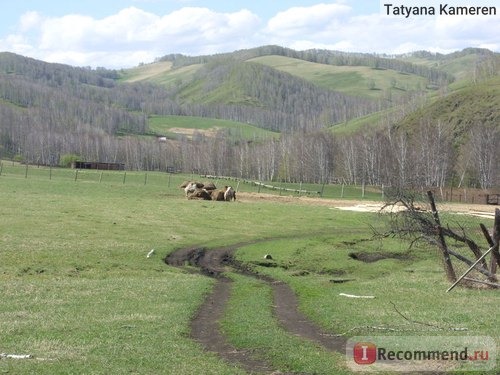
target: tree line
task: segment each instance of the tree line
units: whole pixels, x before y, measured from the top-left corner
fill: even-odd
[[[450,74],[441,70],[423,65],[409,62],[402,59],[403,55],[397,56],[391,56],[368,53],[357,53],[315,49],[302,51],[298,51],[288,48],[275,45],[269,45],[248,49],[242,50],[230,53],[225,53],[213,55],[195,56],[187,56],[180,54],[169,54],[157,59],[157,61],[171,61],[174,67],[179,67],[196,64],[206,64],[215,61],[220,61],[226,59],[233,59],[241,62],[254,58],[272,55],[284,56],[316,63],[338,66],[366,66],[381,69],[390,69],[409,74],[415,74],[426,78],[432,83],[438,85],[445,85],[454,81],[454,77]],[[491,52],[487,50],[473,50],[469,49],[463,53],[479,52],[484,53]],[[446,55],[435,55],[436,59],[444,60]],[[424,54],[416,52],[416,57],[420,57]]]
[[[417,93],[406,98],[369,133],[334,136],[327,125],[344,122],[382,109],[387,105],[374,100],[351,97],[315,87],[307,82],[258,64],[244,63],[224,58],[222,63],[209,63],[195,75],[194,80],[167,88],[149,83],[122,84],[118,81],[116,72],[99,69],[74,68],[58,64],[48,64],[11,54],[0,54],[0,158],[14,158],[29,163],[57,166],[70,155],[91,161],[122,162],[130,169],[166,171],[170,169],[218,175],[229,175],[266,181],[309,182],[344,182],[354,184],[441,187],[451,184],[487,188],[500,185],[498,153],[493,152],[500,139],[500,133],[495,118],[485,125],[479,122],[462,131],[468,132],[457,146],[454,130],[443,121],[424,118],[410,130],[397,125],[402,118],[422,104],[422,97]],[[148,129],[148,115],[188,115],[228,119],[250,123],[281,132],[280,139],[235,141],[224,129],[209,137],[199,134],[191,139],[186,137],[159,143]],[[252,103],[217,101],[215,94],[228,94],[234,86],[241,90],[239,97],[248,98]],[[184,100],[182,94],[187,86],[195,83],[198,91],[197,102]]]

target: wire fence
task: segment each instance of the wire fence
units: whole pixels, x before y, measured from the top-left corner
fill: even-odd
[[[330,184],[325,183],[321,184],[300,182],[261,181],[223,176],[200,175],[195,173],[187,174],[173,172],[112,170],[78,169],[22,164],[17,162],[0,160],[0,177],[8,177],[32,179],[59,179],[78,182],[89,182],[134,185],[154,185],[169,188],[177,188],[184,180],[197,181],[212,181],[217,186],[231,185],[239,191],[285,195],[315,197],[331,199],[348,199],[380,201],[386,200],[388,187],[384,186],[352,185],[344,183]],[[445,188],[434,188],[433,191],[436,201],[475,204],[500,204],[500,191],[492,190]],[[424,201],[427,189],[421,189],[419,193]]]
[[[131,185],[146,185],[161,186],[167,188],[177,189],[183,181],[212,181],[217,186],[231,186],[240,191],[271,194],[343,199],[350,199],[383,200],[384,196],[383,189],[379,187],[349,185],[345,184],[323,184],[272,182],[265,182],[222,176],[215,176],[201,175],[193,173],[189,174],[161,172],[155,171],[151,172],[145,171],[127,171],[84,169],[75,169],[45,166],[38,166],[6,161],[0,161],[0,177],[49,180],[61,180],[77,182],[86,182]]]

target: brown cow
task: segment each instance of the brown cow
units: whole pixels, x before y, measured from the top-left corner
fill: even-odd
[[[213,190],[217,189],[216,188],[215,184],[212,182],[205,182],[203,188],[210,191]]]
[[[187,198],[191,200],[192,199],[212,200],[212,198],[210,194],[207,190],[203,189],[200,189],[196,188],[195,190],[187,195]]]
[[[224,201],[224,190],[216,189],[211,191],[212,200],[217,201]]]

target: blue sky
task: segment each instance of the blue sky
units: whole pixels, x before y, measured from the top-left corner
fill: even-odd
[[[388,3],[407,6],[422,5],[439,7],[440,1],[424,0],[295,0],[209,1],[187,0],[19,0],[4,2],[0,14],[0,51],[9,51],[47,61],[82,66],[124,68],[154,61],[154,59],[170,53],[181,53],[191,55],[221,53],[268,44],[275,44],[296,49],[323,48],[350,52],[403,53],[418,50],[447,53],[469,47],[481,47],[500,52],[500,5],[497,0],[447,0],[450,5],[467,5],[496,6],[498,15],[494,16],[404,16],[386,15],[381,4]]]

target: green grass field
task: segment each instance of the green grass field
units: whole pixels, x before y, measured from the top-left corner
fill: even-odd
[[[148,125],[150,132],[176,139],[178,134],[184,131],[191,136],[191,131],[195,131],[214,136],[216,131],[223,131],[227,133],[230,139],[237,140],[245,139],[246,140],[262,140],[280,136],[279,133],[270,131],[247,124],[239,122],[227,120],[189,116],[154,116],[150,117]],[[175,132],[171,130],[175,128]]]
[[[372,227],[382,225],[384,220],[375,214],[332,210],[327,207],[259,200],[233,203],[187,200],[177,185],[193,176],[158,173],[80,171],[29,167],[3,162],[0,175],[1,216],[0,222],[0,353],[34,355],[33,359],[0,359],[0,372],[20,374],[244,374],[189,339],[189,321],[213,284],[213,279],[167,266],[163,261],[166,255],[180,247],[199,245],[211,247],[261,239],[270,240],[239,249],[238,258],[252,265],[260,272],[288,282],[298,294],[302,311],[331,332],[361,335],[374,332],[359,327],[368,326],[394,327],[403,331],[397,334],[442,335],[442,331],[404,321],[394,310],[391,301],[407,316],[443,327],[466,327],[465,333],[446,331],[447,335],[488,335],[499,341],[497,305],[500,301],[499,291],[458,289],[450,293],[435,251],[426,247],[413,248],[406,260],[388,259],[368,264],[347,257],[351,251],[406,253],[407,244],[394,239],[372,240]],[[327,352],[280,329],[270,311],[270,295],[267,287],[250,276],[232,275],[235,287],[222,327],[236,347],[266,349],[273,364],[281,370],[321,374],[349,373],[341,355]],[[272,253],[278,268],[260,267],[254,263],[261,260],[263,253]],[[376,299],[361,301],[341,298],[339,292],[376,295]],[[338,276],[356,279],[346,284],[334,284],[329,281]],[[241,183],[240,190],[257,192],[255,185]],[[337,187],[327,187],[325,197],[340,194]],[[151,258],[145,257],[153,248],[156,252]],[[388,330],[375,334],[395,334]]]

